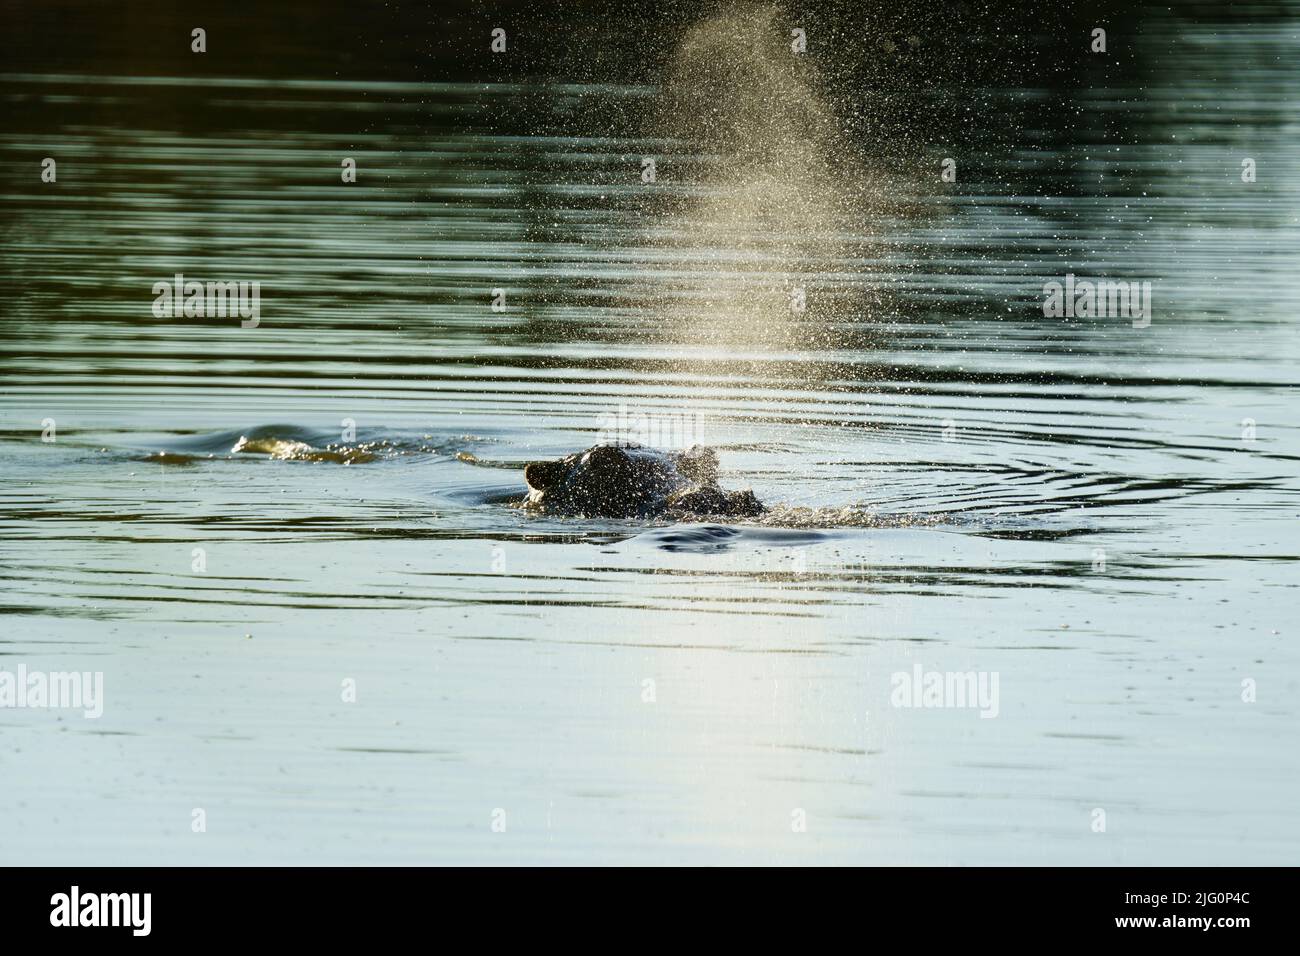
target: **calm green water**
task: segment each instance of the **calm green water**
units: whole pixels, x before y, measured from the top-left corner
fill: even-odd
[[[997,134],[958,154],[958,182],[939,181],[944,142],[822,157],[822,143],[767,122],[774,96],[817,119],[816,86],[750,90],[719,115],[748,117],[727,134],[657,120],[668,86],[528,80],[433,83],[17,73],[3,76],[0,393],[0,669],[103,672],[104,712],[0,708],[0,863],[697,862],[1219,864],[1295,863],[1300,854],[1297,611],[1297,383],[1300,234],[1294,18],[1255,22],[1159,21],[1141,85],[983,89],[970,124]],[[522,465],[592,445],[619,408],[719,449],[726,487],[750,487],[778,512],[753,525],[678,526],[534,517],[501,504],[523,490]],[[1152,282],[1150,327],[1119,317],[1044,318],[1043,282],[1070,274]],[[154,282],[188,279],[260,282],[260,321],[154,316]],[[997,674],[998,710],[895,707],[892,674],[924,670]],[[366,446],[375,459],[349,465],[231,453],[243,435]],[[43,157],[57,158],[57,183],[40,182]],[[357,159],[357,182],[341,182],[342,158]],[[657,158],[656,182],[642,182],[642,158]],[[1241,182],[1242,158],[1256,160],[1257,182]]]

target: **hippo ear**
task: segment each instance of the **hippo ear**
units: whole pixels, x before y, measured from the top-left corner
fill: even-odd
[[[718,467],[717,453],[712,448],[696,445],[680,455],[679,460],[679,466],[683,474],[698,485],[705,486],[716,483]]]
[[[524,472],[526,482],[530,488],[539,491],[546,491],[557,482],[561,470],[558,462],[532,462],[527,465]]]

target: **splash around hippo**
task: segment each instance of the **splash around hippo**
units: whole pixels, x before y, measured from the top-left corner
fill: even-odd
[[[713,449],[697,446],[681,453],[668,453],[633,445],[599,445],[555,461],[529,463],[524,470],[529,494],[520,504],[526,510],[550,515],[617,518],[657,518],[671,520],[691,520],[710,517],[740,518],[761,516],[766,510],[751,491],[726,492],[717,485],[718,458]]]

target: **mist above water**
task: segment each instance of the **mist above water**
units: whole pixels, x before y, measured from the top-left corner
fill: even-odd
[[[664,321],[680,341],[721,345],[807,348],[830,344],[827,329],[847,310],[864,319],[881,285],[865,266],[887,215],[897,209],[898,183],[875,168],[843,129],[814,58],[806,53],[787,16],[774,4],[739,3],[688,28],[666,66],[656,126],[686,154],[665,161],[659,180],[678,188],[664,203],[655,246],[671,254],[668,264],[649,275],[662,288]]]

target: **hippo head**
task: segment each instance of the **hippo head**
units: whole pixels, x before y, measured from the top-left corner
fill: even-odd
[[[528,506],[540,511],[596,517],[636,517],[651,514],[660,509],[667,496],[690,486],[691,480],[679,471],[677,461],[666,455],[635,447],[601,445],[556,461],[531,463],[526,466],[524,476],[529,488]]]

